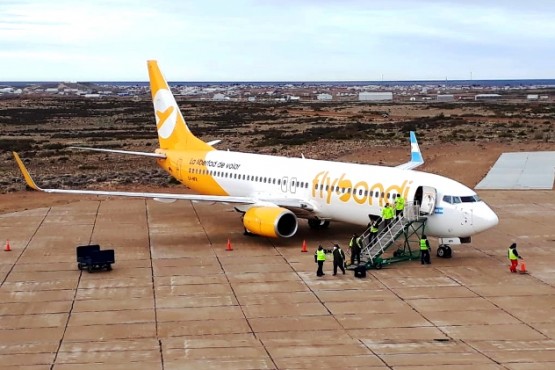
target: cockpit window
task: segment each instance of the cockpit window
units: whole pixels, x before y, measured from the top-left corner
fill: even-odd
[[[443,201],[450,204],[467,203],[475,202],[479,202],[480,200],[479,195],[465,196],[458,197],[460,196],[454,196],[446,195],[443,197]]]
[[[479,199],[478,195],[475,195],[471,196],[465,196],[461,197],[461,201],[464,203],[478,202],[480,201],[480,197]]]

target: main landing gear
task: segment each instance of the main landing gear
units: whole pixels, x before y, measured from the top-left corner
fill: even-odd
[[[329,227],[330,223],[330,221],[328,220],[312,219],[308,219],[308,224],[311,229],[315,229],[317,230],[321,229],[325,229]]]
[[[437,250],[437,256],[441,258],[451,258],[452,256],[452,251],[450,246],[445,244],[440,244]]]

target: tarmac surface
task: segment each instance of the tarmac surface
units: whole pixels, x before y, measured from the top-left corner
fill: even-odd
[[[294,239],[274,240],[244,236],[239,216],[227,205],[184,202],[165,204],[153,201],[120,199],[77,200],[73,203],[0,214],[0,237],[10,240],[12,252],[0,252],[0,369],[315,369],[551,369],[555,367],[555,198],[553,191],[481,191],[481,195],[499,215],[500,223],[495,229],[474,237],[471,245],[454,246],[452,259],[441,259],[432,254],[432,265],[422,265],[417,261],[404,262],[369,272],[365,279],[354,278],[352,274],[331,276],[331,263],[326,261],[324,278],[316,278],[313,253],[317,245],[338,241],[345,248],[353,227],[334,223],[328,231],[312,232],[304,222]],[[92,243],[115,249],[116,261],[113,271],[90,273],[76,269],[75,246]],[[514,240],[527,265],[529,274],[511,274],[508,269],[507,248]],[[302,240],[308,241],[309,253],[301,253]],[[234,251],[225,251],[228,238]]]

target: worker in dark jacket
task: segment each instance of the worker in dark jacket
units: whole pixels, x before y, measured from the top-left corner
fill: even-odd
[[[335,243],[333,250],[332,255],[333,253],[333,275],[335,276],[337,273],[337,268],[339,267],[341,271],[345,274],[345,266],[344,268],[345,260],[345,256],[344,252],[337,243],[336,245]]]
[[[373,245],[377,237],[379,231],[379,227],[380,219],[376,219],[370,226],[369,245]]]
[[[360,240],[359,236],[355,233],[354,233],[350,241],[349,246],[351,254],[351,264],[352,266],[355,262],[356,259],[358,265],[359,263],[360,265],[360,259],[361,249]]]

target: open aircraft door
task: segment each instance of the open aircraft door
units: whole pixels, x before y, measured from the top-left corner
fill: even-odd
[[[434,212],[436,201],[437,196],[435,188],[426,186],[421,186],[422,194],[420,212],[421,214],[432,215]]]

